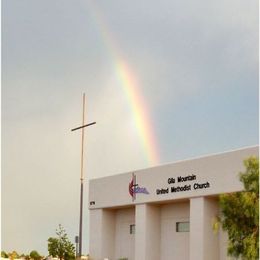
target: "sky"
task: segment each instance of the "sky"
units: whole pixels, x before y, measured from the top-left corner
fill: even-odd
[[[31,0],[2,0],[2,158],[1,178],[2,250],[28,254],[33,249],[47,256],[47,239],[55,234],[55,229],[62,224],[72,242],[78,233],[79,213],[80,161],[81,131],[70,132],[72,128],[82,125],[82,94],[86,93],[86,122],[98,122],[85,130],[85,152],[84,161],[85,169],[83,253],[88,253],[88,179],[97,178],[155,166],[181,160],[258,144],[258,0],[228,0],[211,1],[205,0],[192,1],[170,0],[154,1],[58,0],[35,1]]]

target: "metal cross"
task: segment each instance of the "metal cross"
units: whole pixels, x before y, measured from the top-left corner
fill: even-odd
[[[82,254],[82,229],[83,211],[83,182],[84,178],[83,174],[83,170],[84,162],[83,164],[84,146],[84,131],[85,127],[87,127],[96,124],[96,122],[88,123],[90,124],[85,124],[85,92],[83,95],[83,111],[82,126],[81,126],[71,129],[71,131],[73,131],[81,129],[82,136],[81,141],[81,164],[80,183],[80,212],[79,231],[79,248],[77,256],[80,258],[81,258]]]

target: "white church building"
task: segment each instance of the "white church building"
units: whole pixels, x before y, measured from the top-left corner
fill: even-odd
[[[110,260],[126,259],[131,260],[221,260],[227,259],[226,249],[227,245],[227,234],[220,229],[218,233],[213,231],[213,224],[219,212],[218,198],[219,194],[241,191],[243,186],[239,179],[239,172],[245,171],[243,161],[250,156],[258,156],[258,146],[245,148],[233,151],[182,161],[160,166],[97,179],[90,180],[89,187],[90,233],[90,243],[89,247],[91,260],[102,260],[106,258]]]

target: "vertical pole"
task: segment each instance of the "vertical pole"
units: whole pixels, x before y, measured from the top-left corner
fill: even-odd
[[[84,162],[83,164],[84,158],[84,128],[82,128],[82,132],[81,149],[81,168],[80,185],[80,214],[79,231],[79,257],[83,256],[82,255],[82,228],[83,210],[83,180],[84,180],[83,176],[83,172],[84,168],[83,169]],[[82,125],[86,124],[85,123],[85,92],[83,95],[83,112]]]
[[[77,236],[75,236],[76,252],[76,257],[80,256],[79,255],[78,249],[79,241],[79,237]]]
[[[80,189],[80,217],[79,232],[79,257],[83,256],[82,255],[82,223],[83,207],[83,182],[81,182]]]

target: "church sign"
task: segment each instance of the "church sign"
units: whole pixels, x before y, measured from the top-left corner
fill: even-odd
[[[156,194],[159,195],[167,194],[172,193],[187,191],[205,189],[210,188],[210,184],[208,181],[202,183],[197,181],[197,176],[193,174],[189,175],[183,176],[179,176],[174,178],[172,177],[168,178],[167,182],[170,186],[162,188],[157,188],[156,190]]]

